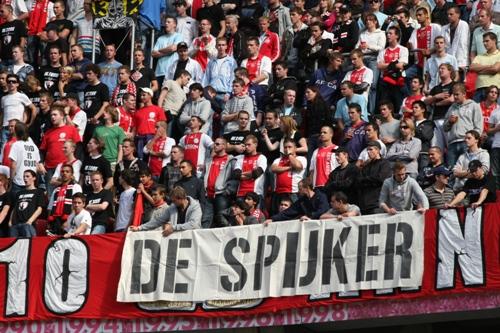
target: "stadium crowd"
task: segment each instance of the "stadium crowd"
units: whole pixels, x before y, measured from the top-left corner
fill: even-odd
[[[269,223],[274,221],[342,218],[359,215],[472,205],[495,201],[496,190],[500,188],[500,40],[500,0],[457,1],[427,0],[296,0],[283,3],[278,0],[174,0],[142,2],[136,19],[137,41],[133,50],[116,41],[119,33],[93,29],[93,0],[14,0],[0,5],[0,93],[1,101],[0,232],[3,237],[31,237],[40,234],[73,236],[80,234],[148,230],[162,226],[164,236],[180,230]],[[133,58],[133,66],[122,64]]]

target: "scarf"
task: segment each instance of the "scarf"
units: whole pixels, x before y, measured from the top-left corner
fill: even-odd
[[[37,34],[42,31],[45,27],[47,22],[49,0],[37,0],[34,4],[32,12],[30,14],[28,28],[28,35],[33,36]],[[7,0],[6,2],[11,2],[11,0]]]

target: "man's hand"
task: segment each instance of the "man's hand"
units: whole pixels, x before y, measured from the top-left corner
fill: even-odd
[[[167,237],[174,232],[173,226],[171,224],[167,223],[168,224],[165,224],[163,229],[162,234],[164,237]]]
[[[417,211],[418,212],[422,214],[424,214],[426,210],[425,208],[421,207],[422,208],[418,208]]]
[[[454,114],[450,115],[448,119],[449,123],[454,124],[458,121],[458,116],[456,115],[452,115]]]
[[[140,231],[140,226],[130,226],[129,229],[130,231],[135,232]]]
[[[268,226],[271,222],[272,224],[272,219],[266,219],[263,223],[264,226]]]
[[[397,210],[393,208],[389,208],[386,212],[388,214],[393,215],[397,214]]]
[[[475,202],[471,204],[471,208],[475,209],[479,207],[481,204],[479,202]]]

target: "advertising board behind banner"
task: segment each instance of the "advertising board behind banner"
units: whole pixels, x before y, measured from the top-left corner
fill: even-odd
[[[294,309],[327,307],[349,303],[349,308],[370,300],[391,300],[390,304],[405,299],[420,299],[426,302],[454,295],[488,295],[500,292],[500,259],[498,250],[500,235],[500,205],[494,204],[475,209],[429,210],[424,219],[418,213],[370,216],[339,222],[274,223],[266,227],[261,225],[179,233],[167,238],[158,238],[152,233],[133,233],[127,241],[123,233],[70,238],[36,237],[32,239],[0,239],[0,286],[5,292],[0,294],[1,321],[41,321],[65,319],[105,319],[128,320],[160,317],[217,318],[243,316],[250,317]],[[205,274],[203,284],[214,292],[203,301],[197,301],[198,274]],[[117,297],[139,296],[137,302],[118,302]],[[149,301],[146,296],[162,297],[165,292],[171,300]],[[311,295],[268,297],[262,295],[307,293]],[[160,261],[156,261],[148,262],[154,253]],[[215,255],[221,260],[213,268]],[[423,275],[418,265],[423,261]]]

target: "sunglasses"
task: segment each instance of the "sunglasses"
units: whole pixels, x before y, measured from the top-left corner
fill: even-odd
[[[380,1],[376,0],[370,0],[369,2],[370,4],[374,3],[378,3]]]
[[[19,82],[15,80],[8,80],[7,83],[16,84]]]
[[[410,127],[406,126],[401,126],[400,129],[407,129]]]

